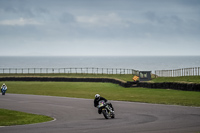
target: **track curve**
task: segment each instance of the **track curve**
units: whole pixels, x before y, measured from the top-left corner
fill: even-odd
[[[0,108],[2,108],[26,112],[30,113],[39,114],[50,116],[55,118],[55,121],[37,124],[24,125],[4,127],[0,128],[1,133],[23,133],[21,132],[30,133],[45,133],[43,132],[53,133],[57,132],[62,133],[94,133],[92,132],[99,133],[105,132],[112,133],[110,132],[119,133],[131,133],[135,132],[144,133],[167,133],[171,132],[178,133],[189,133],[193,132],[195,133],[200,131],[200,108],[196,107],[175,106],[171,105],[150,104],[130,102],[111,101],[115,109],[116,119],[104,119],[103,115],[99,115],[96,108],[93,107],[93,100],[89,99],[69,98],[64,97],[42,96],[33,95],[13,94],[8,94],[8,93],[4,96],[0,96]]]

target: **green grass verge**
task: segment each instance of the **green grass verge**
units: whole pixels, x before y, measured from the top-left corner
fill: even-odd
[[[190,83],[200,83],[200,76],[185,76],[181,77],[159,77],[152,80],[152,82],[175,82]]]
[[[20,82],[14,82],[8,81],[10,82],[5,82],[8,87],[8,93],[24,94],[45,95],[54,96],[69,97],[84,98],[93,99],[95,94],[98,93],[103,96],[110,100],[130,101],[137,102],[153,103],[164,104],[176,105],[193,106],[200,106],[200,92],[185,91],[161,89],[157,89],[135,88],[124,88],[116,84],[108,83],[99,83],[77,82]]]
[[[38,123],[49,121],[53,120],[53,118],[46,116],[33,114],[27,113],[16,111],[9,110],[5,109],[0,109],[0,126],[4,126],[19,125],[29,124]]]

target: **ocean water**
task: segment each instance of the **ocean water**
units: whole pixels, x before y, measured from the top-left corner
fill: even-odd
[[[143,71],[150,71],[154,72],[156,70],[167,70],[183,68],[198,67],[200,67],[200,56],[101,56],[93,56],[95,57],[89,56],[63,56],[59,57],[55,56],[54,57],[50,56],[46,57],[26,57],[20,56],[22,57],[16,56],[1,56],[0,59],[0,68],[88,68],[86,67],[92,68],[90,67],[99,68],[114,68],[133,69]]]

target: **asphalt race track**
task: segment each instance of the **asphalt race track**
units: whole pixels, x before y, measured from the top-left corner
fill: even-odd
[[[106,120],[103,116],[97,113],[97,109],[93,107],[93,100],[86,99],[70,98],[47,96],[28,95],[16,94],[8,94],[8,93],[4,96],[0,95],[0,108],[2,108],[26,112],[30,113],[46,115],[56,119],[53,121],[44,123],[36,124],[0,127],[0,133],[100,133],[104,132],[109,133],[196,133],[200,132],[200,108],[196,107],[175,106],[171,105],[150,104],[130,102],[111,101],[115,109],[116,118]]]

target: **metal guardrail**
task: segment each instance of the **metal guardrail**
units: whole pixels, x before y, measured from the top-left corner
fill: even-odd
[[[191,68],[185,68],[170,70],[157,70],[155,71],[155,75],[159,77],[171,77],[186,76],[199,76],[200,74],[200,67],[195,67]]]
[[[137,70],[131,69],[113,68],[0,68],[0,74],[42,74],[47,73],[51,74],[56,73],[65,73],[72,74],[70,73],[77,74],[128,74],[139,75],[139,71]]]

